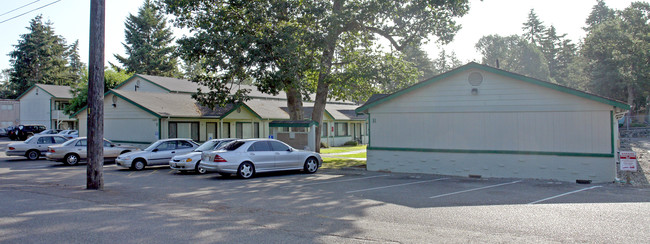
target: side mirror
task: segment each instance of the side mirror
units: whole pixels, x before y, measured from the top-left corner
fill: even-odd
[[[160,150],[156,149],[158,148],[154,149],[153,148],[152,152],[156,152]]]
[[[115,145],[113,144],[111,144],[110,147],[115,147]]]
[[[294,151],[293,148],[288,148],[287,151],[289,152],[293,152]]]

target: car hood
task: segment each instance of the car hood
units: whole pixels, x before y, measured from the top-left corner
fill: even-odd
[[[123,154],[122,154],[118,157],[128,157],[145,156],[147,155],[151,152],[149,151],[132,151],[134,152],[130,152]]]

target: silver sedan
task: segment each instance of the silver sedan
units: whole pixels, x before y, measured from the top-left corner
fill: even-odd
[[[184,139],[174,138],[172,139],[162,139],[153,143],[141,152],[136,152],[128,153],[119,156],[116,160],[118,166],[129,168],[136,170],[143,170],[146,166],[159,165],[167,165],[172,157],[176,155],[180,155],[189,153],[199,146],[192,139]]]
[[[190,171],[194,170],[201,174],[206,173],[206,170],[200,167],[201,155],[202,151],[209,151],[216,150],[221,147],[235,140],[236,139],[227,138],[225,139],[214,139],[207,141],[193,151],[189,153],[181,155],[174,156],[169,162],[170,168],[176,170],[183,172],[184,171]]]
[[[9,144],[5,152],[7,156],[23,156],[31,160],[36,160],[42,155],[46,154],[48,147],[55,144],[59,144],[63,143],[67,141],[67,139],[60,135],[42,135],[38,134],[29,138],[23,142],[17,142]]]
[[[256,173],[291,170],[302,170],[306,173],[315,173],[322,164],[322,159],[318,153],[309,151],[298,150],[280,141],[271,139],[246,139],[232,142],[219,150],[215,151],[202,152],[201,167],[209,172],[213,171],[225,176],[227,175],[236,174],[240,177],[245,179],[253,177]]]
[[[80,137],[68,141],[60,145],[49,146],[46,155],[47,159],[53,161],[61,161],[67,165],[76,165],[78,162],[87,158],[87,137]],[[103,141],[103,152],[105,160],[113,160],[121,154],[139,150],[138,148],[127,146],[118,146],[105,139]]]

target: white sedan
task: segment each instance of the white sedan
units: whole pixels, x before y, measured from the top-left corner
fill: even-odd
[[[163,139],[155,142],[142,151],[128,153],[118,156],[116,160],[115,159],[117,165],[135,170],[143,170],[146,166],[159,165],[166,165],[173,156],[189,153],[198,147],[197,143],[190,139],[181,139],[176,138],[172,139]]]
[[[201,174],[206,173],[205,169],[200,167],[201,155],[202,152],[216,150],[221,147],[231,142],[236,139],[225,138],[227,139],[214,139],[207,141],[193,151],[187,154],[174,156],[169,162],[170,168],[176,170],[181,171],[190,171],[194,170]]]
[[[29,138],[23,142],[17,142],[9,144],[5,152],[7,156],[24,156],[30,160],[34,160],[38,159],[41,155],[45,155],[48,150],[48,146],[64,143],[68,140],[60,135],[42,135],[38,134]]]
[[[234,141],[217,151],[202,152],[201,167],[209,172],[214,171],[225,176],[232,174],[236,174],[240,177],[245,179],[253,177],[256,173],[277,171],[294,170],[302,170],[306,173],[315,173],[322,164],[322,159],[318,153],[309,151],[298,150],[280,141],[271,139],[247,139]]]

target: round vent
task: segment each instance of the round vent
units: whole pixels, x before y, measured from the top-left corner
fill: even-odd
[[[483,81],[483,77],[481,73],[477,72],[473,72],[469,74],[468,81],[472,86],[479,86]]]

